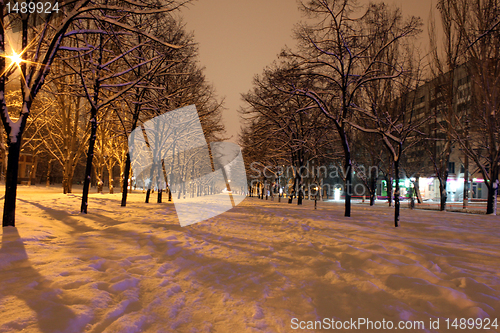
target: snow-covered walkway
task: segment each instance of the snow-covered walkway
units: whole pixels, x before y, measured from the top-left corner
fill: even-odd
[[[362,317],[375,321],[423,320],[427,326],[430,318],[441,318],[442,333],[445,318],[500,318],[500,217],[441,212],[402,210],[401,228],[393,228],[393,212],[391,208],[354,205],[352,218],[344,218],[342,204],[320,202],[317,211],[309,200],[302,206],[248,198],[239,206],[211,220],[183,228],[179,226],[172,203],[143,204],[143,193],[133,193],[126,208],[119,207],[119,195],[91,194],[88,215],[79,214],[80,196],[46,192],[41,189],[19,193],[17,228],[3,228],[0,255],[0,332],[269,332],[291,332],[291,320],[310,321],[332,318],[338,320]],[[437,332],[426,327],[422,332]]]

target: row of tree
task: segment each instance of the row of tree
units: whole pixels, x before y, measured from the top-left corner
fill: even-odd
[[[188,1],[135,1],[83,0],[58,4],[58,11],[43,17],[28,13],[9,13],[4,5],[0,5],[3,14],[0,32],[0,52],[8,56],[0,57],[0,68],[4,74],[0,77],[0,102],[3,109],[0,113],[5,130],[5,149],[7,153],[6,186],[3,226],[15,226],[15,208],[19,157],[22,150],[39,157],[48,157],[51,163],[57,163],[61,166],[64,193],[71,193],[75,169],[82,159],[86,158],[81,211],[87,214],[89,186],[93,169],[101,191],[106,172],[111,193],[113,189],[113,170],[119,165],[123,207],[126,203],[132,162],[128,150],[128,135],[141,124],[168,111],[196,103],[205,136],[209,141],[216,141],[224,132],[220,121],[222,106],[215,96],[214,90],[205,80],[202,69],[197,63],[197,49],[192,36],[186,33],[180,19],[175,12]],[[14,37],[20,37],[22,44],[20,48],[9,38],[14,30]],[[14,81],[20,81],[20,88],[15,87]]]
[[[446,205],[446,186],[451,149],[456,144],[483,175],[488,189],[487,213],[496,214],[500,156],[499,73],[500,67],[498,22],[500,7],[498,1],[440,0],[437,5],[444,32],[443,42],[436,37],[435,24],[431,25],[431,57],[421,58],[414,45],[423,25],[417,17],[403,18],[400,9],[380,3],[360,7],[350,0],[310,0],[301,3],[301,8],[307,16],[309,23],[298,25],[295,32],[299,50],[284,49],[277,62],[255,79],[253,89],[243,96],[247,106],[241,111],[248,124],[240,137],[249,172],[256,160],[263,170],[267,166],[293,165],[296,171],[310,162],[316,165],[342,164],[345,195],[345,216],[350,216],[353,174],[360,166],[377,166],[386,178],[390,194],[394,177],[395,226],[399,226],[399,178],[403,171],[412,178],[423,170],[422,159],[431,159],[435,174],[440,183],[441,209]],[[361,178],[373,200],[378,173],[362,173]],[[294,174],[294,185],[300,201],[302,181],[300,172]],[[462,86],[458,74],[460,68],[465,72],[468,85]],[[425,96],[430,100],[430,107],[424,113],[422,107]],[[418,151],[430,153],[412,158]]]

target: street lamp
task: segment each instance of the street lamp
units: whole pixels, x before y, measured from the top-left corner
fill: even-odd
[[[23,61],[22,57],[21,59],[21,54],[17,54],[16,52],[13,52],[13,55],[7,57],[11,60],[12,64],[16,64],[18,67]]]
[[[317,207],[317,203],[318,191],[319,190],[318,186],[316,186],[314,187],[315,193],[315,201],[314,208],[316,211]]]

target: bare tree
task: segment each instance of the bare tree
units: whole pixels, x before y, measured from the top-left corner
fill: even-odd
[[[410,47],[411,40],[400,39],[388,45],[382,50],[379,44],[384,44],[388,34],[392,35],[392,30],[399,30],[402,25],[400,20],[387,19],[387,15],[398,15],[397,11],[391,14],[381,7],[368,14],[371,19],[370,22],[377,22],[375,28],[380,39],[373,41],[366,51],[368,55],[378,54],[378,62],[371,64],[371,70],[378,72],[390,63],[400,69],[399,76],[390,79],[374,80],[366,83],[362,88],[362,93],[356,101],[357,105],[353,108],[356,112],[355,122],[350,124],[359,130],[369,133],[378,133],[387,149],[393,166],[395,181],[394,199],[395,203],[395,227],[399,227],[400,207],[400,188],[399,181],[401,174],[401,164],[405,151],[414,145],[419,141],[419,137],[415,134],[422,123],[426,121],[425,117],[418,120],[415,113],[416,91],[421,81],[421,69],[420,62],[414,59],[416,53],[414,48]]]
[[[497,201],[499,182],[500,158],[500,50],[497,46],[500,41],[498,31],[490,28],[497,26],[500,7],[498,0],[485,0],[473,2],[462,0],[453,3],[451,13],[466,41],[465,46],[466,64],[471,83],[471,101],[468,108],[454,114],[452,133],[464,152],[476,165],[483,176],[488,189],[486,214],[497,215]],[[485,35],[478,39],[477,35]]]
[[[88,139],[89,128],[85,119],[86,115],[84,111],[87,106],[81,90],[81,86],[78,78],[64,62],[71,61],[76,62],[75,58],[70,56],[66,51],[61,51],[57,60],[52,66],[52,71],[49,76],[43,90],[48,99],[52,101],[56,112],[47,113],[48,122],[41,139],[43,143],[45,151],[56,161],[61,165],[63,174],[62,180],[63,194],[72,193],[73,175],[83,153],[85,146],[84,142]]]
[[[427,119],[417,119],[415,116],[416,89],[421,81],[421,68],[413,62],[409,55],[414,52],[409,51],[407,54],[408,59],[404,74],[394,81],[379,81],[374,83],[369,87],[364,89],[367,99],[365,102],[369,107],[357,109],[360,118],[363,118],[372,125],[368,127],[359,126],[360,122],[351,124],[356,128],[364,132],[371,133],[378,133],[382,139],[384,144],[388,150],[394,168],[395,186],[394,196],[395,206],[394,225],[398,228],[400,217],[400,188],[399,181],[401,173],[401,162],[405,152],[415,145],[419,141],[418,130]]]
[[[120,121],[125,139],[141,123],[161,113],[166,111],[161,103],[169,95],[162,92],[166,89],[159,83],[158,78],[173,74],[173,67],[185,60],[185,55],[193,46],[185,46],[193,42],[186,35],[177,22],[167,15],[157,15],[153,17],[134,16],[130,17],[131,22],[136,26],[156,36],[161,37],[173,44],[184,45],[181,50],[160,46],[161,50],[165,57],[164,61],[160,67],[152,63],[135,66],[137,61],[143,62],[151,56],[151,48],[144,44],[142,36],[138,35],[136,42],[137,46],[133,52],[133,58],[125,57],[124,59],[132,70],[128,74],[131,78],[138,77],[143,77],[140,83],[135,85],[121,100],[120,107],[116,108],[116,115]],[[127,151],[121,179],[122,195],[121,206],[126,206],[128,190],[128,186],[130,182],[131,160],[130,155]]]
[[[318,19],[315,25],[302,25],[297,31],[297,38],[302,45],[299,53],[285,51],[283,55],[296,59],[304,74],[312,78],[308,87],[292,86],[288,93],[304,95],[312,99],[337,130],[344,152],[345,194],[345,216],[351,216],[352,177],[352,163],[351,142],[349,134],[356,99],[362,87],[371,82],[391,79],[400,76],[402,71],[396,64],[383,62],[381,57],[389,47],[400,39],[417,34],[421,24],[418,18],[412,17],[404,22],[399,9],[389,10],[385,4],[370,4],[360,16],[356,17],[354,2],[347,0],[312,0],[302,4],[302,9],[311,19]]]
[[[463,62],[464,31],[458,26],[458,22],[454,20],[452,11],[458,9],[453,0],[439,0],[436,7],[439,11],[443,34],[442,47],[439,46],[434,19],[430,23],[429,33],[431,48],[431,71],[434,78],[431,82],[431,110],[435,126],[431,134],[433,140],[429,140],[426,149],[433,164],[436,177],[439,181],[440,195],[440,210],[446,210],[447,192],[446,186],[448,177],[450,157],[454,141],[452,134],[454,123],[454,115],[457,111],[457,104],[460,87],[457,83],[459,65]],[[464,202],[466,202],[467,189],[464,188]],[[462,6],[461,11],[465,10],[466,6]]]
[[[196,64],[197,50],[192,35],[185,32],[182,22],[178,22],[167,16],[156,16],[154,22],[135,19],[136,25],[151,30],[151,34],[161,36],[172,44],[185,45],[182,49],[175,50],[167,48],[162,49],[166,57],[163,64],[155,70],[150,72],[141,83],[136,85],[127,95],[122,104],[126,107],[116,109],[121,111],[117,113],[123,129],[123,133],[127,135],[142,123],[154,117],[181,107],[193,104],[197,106],[198,113],[206,139],[217,141],[224,130],[221,121],[222,102],[217,101],[214,90],[207,82],[203,74],[203,69]],[[122,206],[126,206],[127,194],[127,186],[130,176],[131,157],[127,153],[122,178]],[[147,50],[141,46],[135,50],[136,58],[144,58],[147,54]],[[151,66],[146,65],[135,69],[130,73],[138,77]],[[150,188],[147,189],[147,200],[149,201]],[[171,170],[165,170],[165,174],[170,174]],[[167,189],[170,198],[170,190],[167,183]],[[158,193],[161,201],[161,189]]]
[[[255,148],[264,149],[264,153],[261,157],[266,156],[266,161],[259,161],[264,168],[261,173],[266,178],[266,167],[282,165],[292,165],[294,184],[291,189],[298,198],[298,205],[302,203],[305,181],[301,171],[315,160],[326,155],[327,147],[331,148],[331,143],[338,143],[329,135],[330,129],[325,123],[324,117],[312,100],[298,94],[294,95],[284,94],[281,88],[291,80],[300,79],[291,72],[288,64],[282,64],[281,67],[267,69],[262,76],[254,78],[254,89],[248,93],[243,95],[243,100],[250,106],[242,110],[242,114],[251,122],[251,131],[245,134],[256,136],[251,141]],[[320,179],[308,179],[308,181],[315,181],[317,185]],[[289,195],[289,203],[291,203],[293,196]]]
[[[106,109],[109,105],[141,82],[164,63],[167,56],[155,47],[158,39],[151,35],[145,41],[142,33],[128,34],[121,26],[117,31],[114,24],[109,24],[105,21],[89,22],[76,21],[76,27],[80,30],[88,30],[92,32],[75,36],[80,46],[77,50],[80,63],[78,67],[74,69],[80,77],[85,96],[90,106],[90,133],[81,209],[82,213],[87,213],[88,197],[98,121],[101,111]],[[135,50],[144,45],[150,50],[146,58],[139,58],[132,64],[126,59],[129,54],[133,54]],[[138,77],[134,77],[130,75],[134,70],[148,64],[153,64]],[[162,43],[169,48],[177,48],[166,42]],[[115,13],[108,13],[107,16],[118,15]]]
[[[17,189],[17,176],[22,137],[33,102],[44,83],[52,64],[64,38],[70,35],[85,33],[85,31],[67,31],[71,24],[76,18],[103,21],[133,32],[145,34],[132,26],[127,25],[112,17],[106,17],[101,10],[114,10],[123,15],[134,12],[143,14],[143,15],[174,10],[183,4],[170,1],[159,4],[142,1],[133,2],[124,0],[124,6],[119,5],[111,5],[107,2],[90,1],[83,0],[77,2],[59,3],[53,0],[52,5],[58,4],[58,10],[63,12],[63,15],[51,21],[52,17],[56,15],[55,9],[45,18],[44,22],[40,22],[40,17],[28,14],[7,13],[6,2],[0,3],[0,11],[2,15],[0,27],[0,53],[5,56],[0,57],[0,70],[3,74],[0,78],[0,115],[8,138],[7,143],[9,149],[6,181],[6,187],[3,220],[3,226],[14,226]],[[9,114],[5,99],[5,85],[17,68],[22,73],[21,78],[22,104],[17,122],[13,120]],[[21,50],[16,52],[12,43],[8,43],[7,30],[12,29],[8,19],[15,16],[20,18],[20,34],[22,41]],[[11,63],[7,65],[6,58],[10,57]]]
[[[377,193],[377,179],[378,181],[380,171],[388,158],[386,149],[380,145],[379,136],[373,133],[365,133],[361,132],[356,134],[354,138],[353,143],[356,149],[353,155],[353,166],[357,176],[361,181],[363,183],[369,194],[369,198],[370,206],[374,206]],[[363,124],[363,127],[367,127],[369,124]]]

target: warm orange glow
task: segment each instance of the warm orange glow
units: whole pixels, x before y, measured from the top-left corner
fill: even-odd
[[[30,48],[31,44],[35,42],[34,38],[27,47],[26,47],[19,53],[14,50],[13,44],[11,40],[9,39],[8,35],[5,35],[7,42],[6,44],[10,46],[11,51],[11,55],[0,55],[1,57],[8,58],[11,62],[5,68],[1,76],[5,75],[9,75],[13,73],[17,69],[21,70],[21,63],[34,64],[38,64],[22,58],[23,54]]]
[[[12,51],[12,55],[5,55],[1,57],[7,58],[10,60],[10,64],[7,65],[3,73],[2,74],[3,76],[6,72],[7,73],[14,67],[20,68],[21,63],[25,61],[22,58],[22,53],[19,53],[19,54],[13,50]]]
[[[21,62],[23,62],[23,59],[21,58],[21,54],[18,54],[15,52],[14,51],[12,56],[7,56],[7,58],[9,58],[11,60],[12,64],[17,64],[15,65],[20,66]]]

